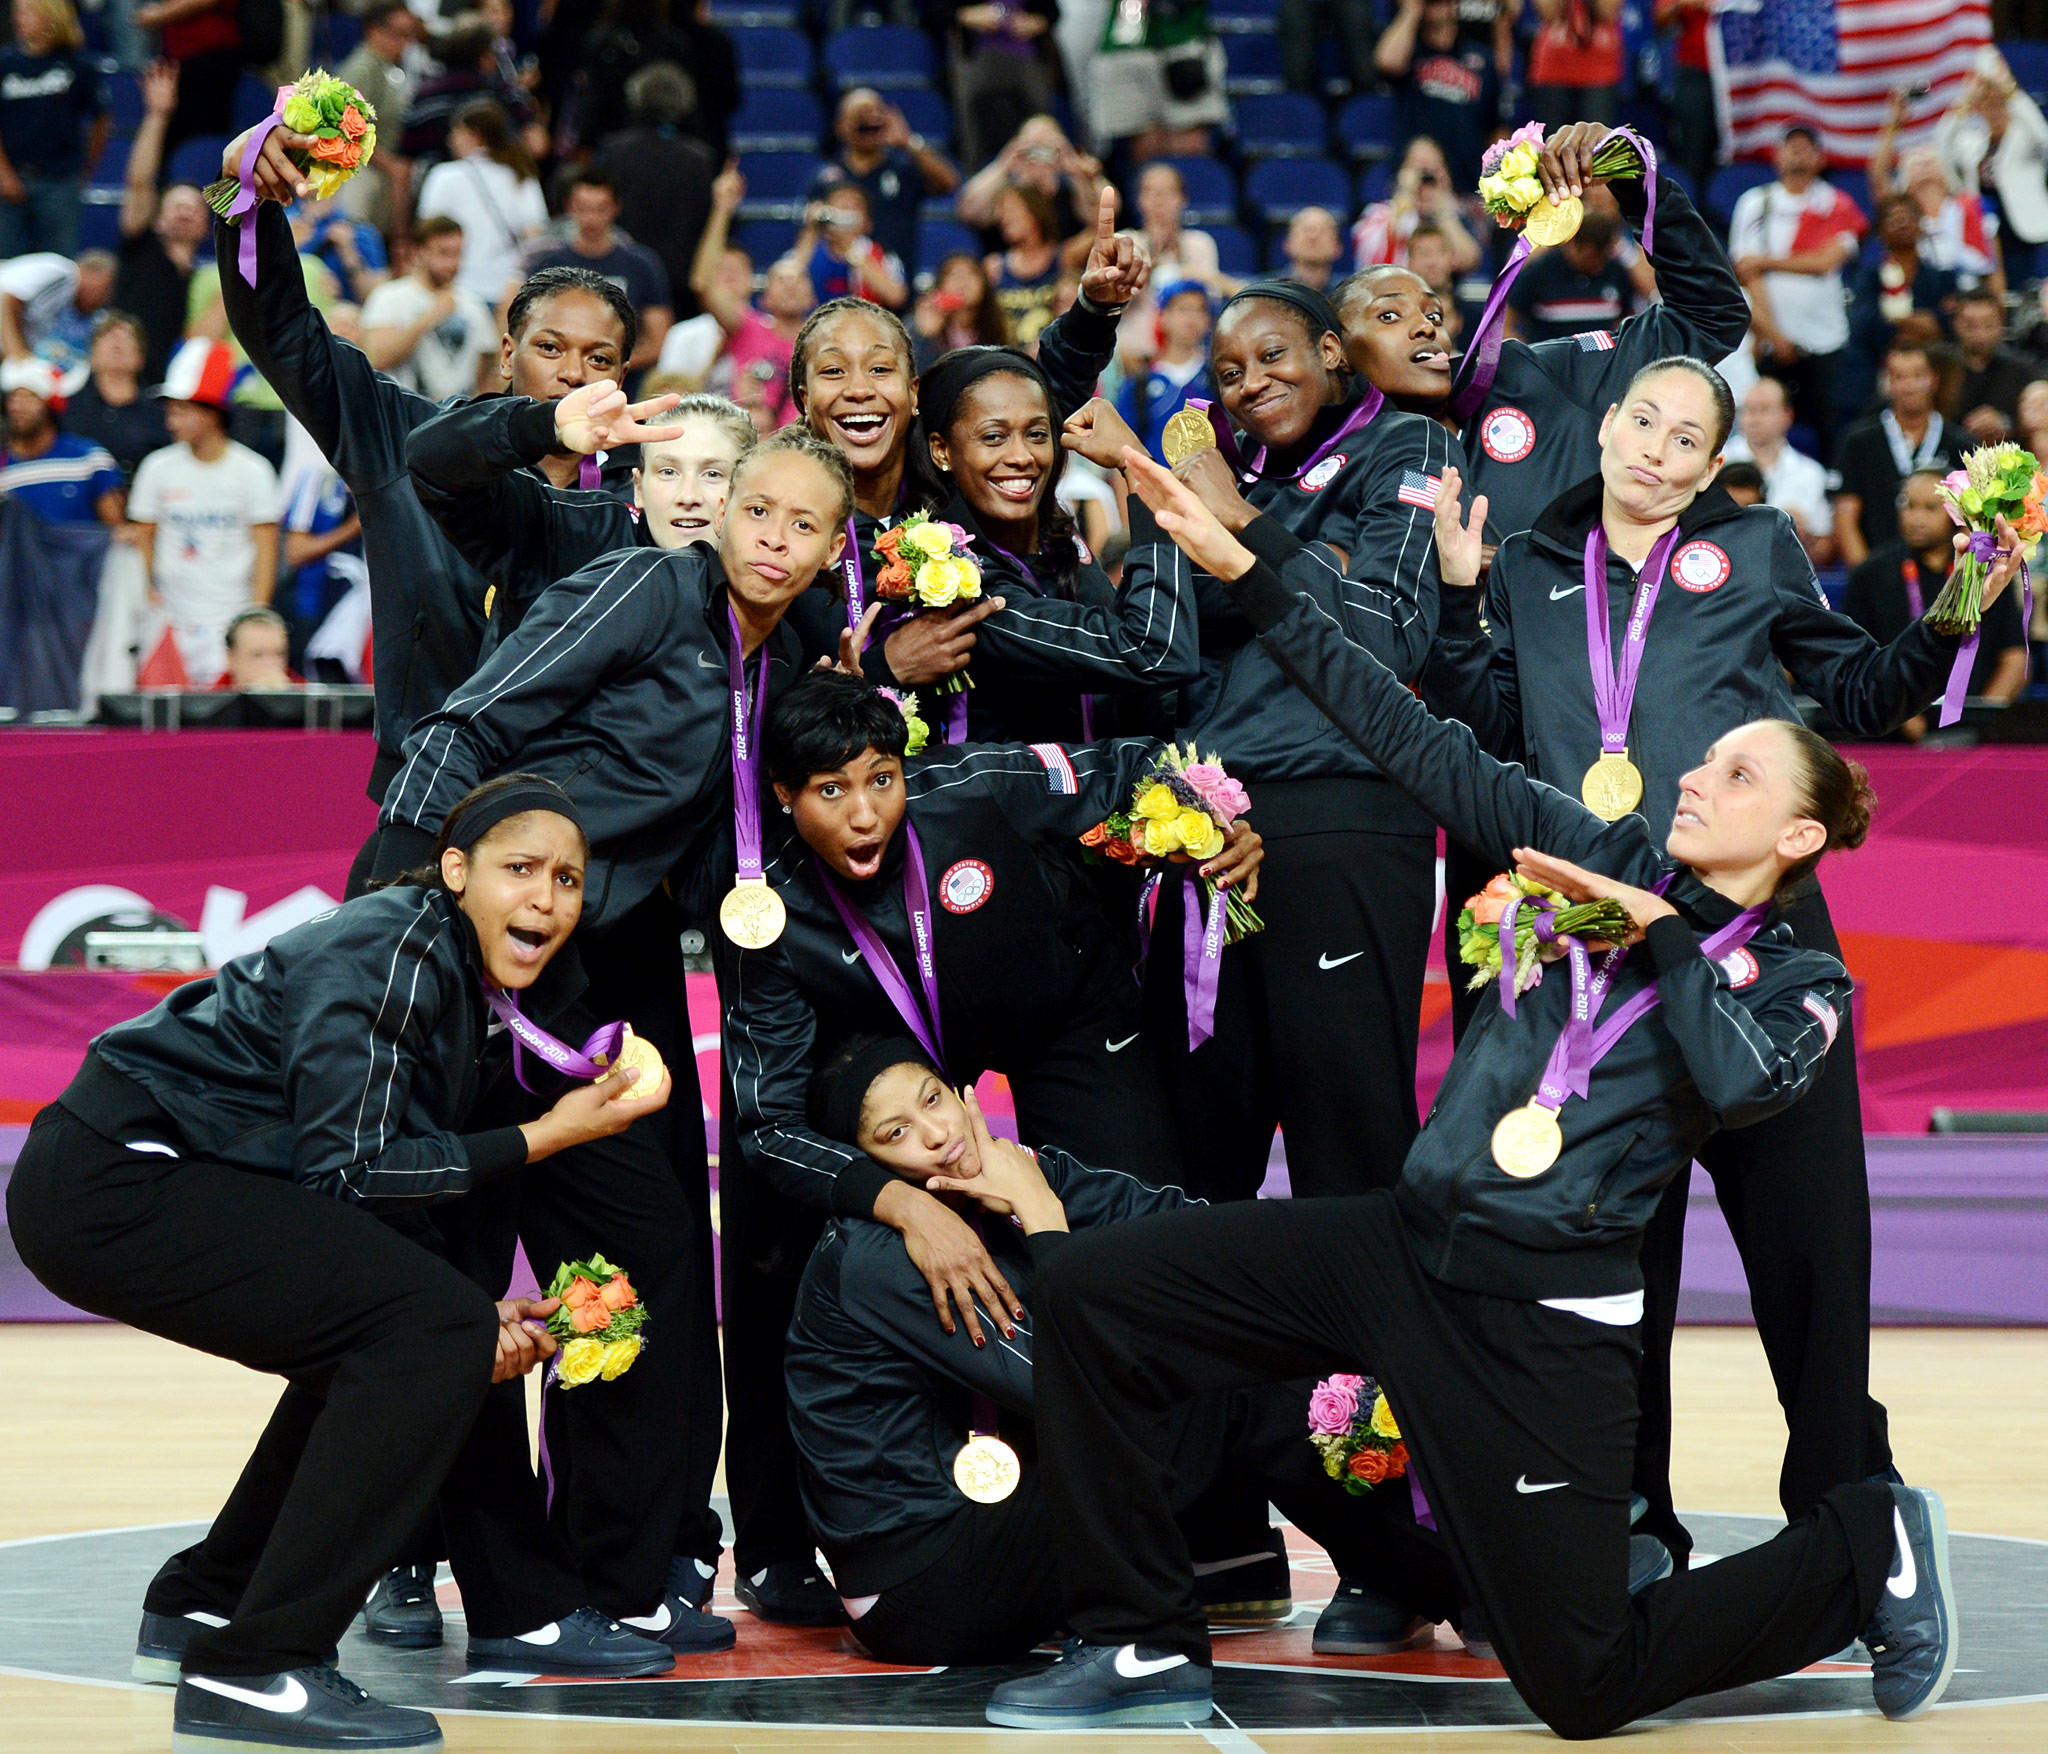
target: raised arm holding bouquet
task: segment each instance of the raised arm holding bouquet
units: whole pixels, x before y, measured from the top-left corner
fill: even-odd
[[[2048,476],[2034,455],[2017,444],[2009,442],[1972,451],[1964,459],[1964,467],[1945,477],[1940,490],[1951,517],[1965,533],[1956,538],[1958,561],[1925,617],[1936,632],[1965,634],[1943,697],[1940,722],[1944,727],[1958,719],[1978,650],[1980,619],[2011,576],[2010,555],[2017,548],[2023,594],[2022,627],[2032,625],[2031,561],[2048,526],[2043,496],[2048,494]]]
[[[238,175],[221,177],[204,191],[215,214],[237,225],[241,234],[238,258],[244,278],[253,286],[256,278],[255,228],[251,219],[259,199],[330,198],[372,158],[376,144],[376,108],[349,83],[317,69],[303,75],[293,85],[280,88],[273,114],[248,135]]]

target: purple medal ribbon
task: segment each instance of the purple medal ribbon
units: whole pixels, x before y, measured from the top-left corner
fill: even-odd
[[[1517,958],[1515,926],[1518,914],[1526,904],[1535,914],[1534,930],[1539,945],[1554,943],[1557,935],[1554,923],[1556,903],[1548,898],[1518,896],[1505,907],[1497,926],[1501,955],[1501,970],[1498,989],[1502,1011],[1510,1018],[1516,1017]]]
[[[903,826],[906,842],[904,881],[905,905],[925,1004],[921,1008],[898,964],[870,922],[845,894],[830,868],[813,856],[827,894],[870,969],[906,1025],[938,1066],[945,1066],[929,886],[917,831],[906,815]]]
[[[1191,866],[1183,875],[1183,981],[1190,1053],[1212,1037],[1223,948],[1227,934],[1226,898],[1220,889],[1213,891],[1205,918],[1198,881]],[[1164,870],[1154,869],[1146,878],[1139,896],[1140,966],[1148,958],[1151,945],[1151,929]]]
[[[1606,586],[1608,547],[1604,526],[1596,521],[1587,538],[1584,556],[1585,606],[1588,653],[1603,753],[1625,754],[1634,694],[1646,644],[1647,630],[1671,555],[1681,532],[1676,524],[1653,547],[1640,576],[1634,604],[1625,629],[1619,674],[1613,660]]]
[[[731,636],[728,657],[731,726],[731,763],[734,797],[734,817],[738,878],[745,880],[764,877],[760,821],[759,754],[753,733],[765,723],[770,665],[765,648],[761,651],[753,711],[749,714],[744,672],[743,643],[736,613],[728,600],[728,619]]]
[[[578,475],[578,487],[584,490],[597,490],[601,485],[601,468],[598,458],[594,455],[585,455],[580,459]]]
[[[1505,313],[1508,296],[1533,251],[1525,231],[1516,243],[1483,308],[1465,357],[1473,363],[1463,388],[1455,393],[1450,405],[1451,414],[1462,423],[1481,408],[1496,377],[1504,340]],[[1635,146],[1642,157],[1646,210],[1640,231],[1641,245],[1647,254],[1654,250],[1654,212],[1657,196],[1658,171],[1655,149],[1632,129],[1616,128],[1607,138],[1622,137]]]
[[[253,288],[257,283],[258,270],[255,216],[259,203],[253,180],[254,170],[264,145],[271,133],[282,125],[282,111],[294,88],[288,86],[279,88],[276,108],[249,133],[238,172],[239,187],[232,200],[226,217],[239,228],[237,259],[242,278]]]
[[[537,1094],[525,1074],[523,1053],[530,1050],[563,1076],[589,1081],[603,1076],[617,1055],[626,1027],[622,1021],[605,1025],[592,1034],[579,1052],[524,1017],[516,995],[507,993],[487,982],[482,983],[486,1003],[514,1036],[514,1072],[522,1088]]]
[[[840,567],[844,580],[848,627],[855,627],[864,611],[866,591],[861,546],[855,518],[850,514],[847,521],[845,546]]]
[[[1957,652],[1942,699],[1938,725],[1945,727],[1959,721],[1980,644],[1981,627],[1970,630]],[[1994,565],[2000,552],[1995,533],[1974,530],[1969,536],[1968,555],[1987,566]],[[2026,562],[2021,560],[2022,632],[2031,627],[2033,602],[2030,571]],[[1920,614],[1917,589],[1917,567],[1908,588],[1916,617]]]
[[[1377,388],[1369,386],[1358,405],[1333,434],[1308,457],[1299,468],[1284,476],[1267,477],[1263,472],[1269,449],[1263,444],[1248,464],[1244,461],[1220,405],[1198,398],[1187,398],[1186,406],[1206,413],[1225,461],[1240,478],[1248,476],[1288,483],[1300,480],[1348,437],[1371,422],[1384,404],[1384,395]]]

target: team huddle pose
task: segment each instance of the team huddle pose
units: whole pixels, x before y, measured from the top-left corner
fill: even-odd
[[[1318,1651],[1400,1651],[1449,1621],[1560,1735],[1593,1737],[1691,1696],[1790,1672],[1862,1638],[1883,1713],[1910,1718],[1940,1698],[1959,1650],[1941,1500],[1899,1480],[1868,1385],[1869,1220],[1845,974],[1815,871],[1870,826],[1866,776],[1798,722],[1789,677],[1853,731],[1882,733],[1937,694],[1958,643],[1918,622],[1882,649],[1826,606],[1789,520],[1714,486],[1734,410],[1714,368],[1749,322],[1726,255],[1670,180],[1616,183],[1665,295],[1614,334],[1527,345],[1482,328],[1454,363],[1436,295],[1405,269],[1368,269],[1324,295],[1289,280],[1252,281],[1224,305],[1212,342],[1217,404],[1170,422],[1166,468],[1092,390],[1148,270],[1105,199],[1077,301],[1024,352],[972,346],[918,371],[903,325],[864,300],[822,305],[794,343],[791,427],[766,438],[719,396],[626,398],[636,313],[601,276],[545,269],[509,305],[500,395],[436,405],[382,378],[309,307],[280,203],[304,191],[279,128],[255,160],[257,278],[223,277],[234,333],[355,494],[375,598],[379,822],[340,906],[101,1036],[26,1142],[7,1197],[23,1261],[68,1302],[287,1379],[228,1506],[146,1592],[135,1673],[174,1684],[178,1750],[438,1748],[433,1716],[371,1699],[334,1666],[350,1621],[399,1647],[440,1643],[433,1568],[446,1557],[462,1590],[470,1665],[612,1679],[662,1674],[739,1636],[710,1603],[725,1532],[711,1502],[723,1409],[737,1596],[760,1619],[844,1627],[883,1662],[1013,1664],[1062,1633],[1063,1655],[993,1689],[988,1719],[1024,1729],[1202,1722],[1212,1709],[1210,1627],[1274,1622],[1292,1610],[1275,1502],[1338,1566]],[[1669,1495],[1669,1363],[1687,1175],[1707,1165],[1742,1253],[1789,1431],[1777,1538],[1695,1570]],[[1610,921],[1522,991],[1510,971],[1460,1007],[1458,1050],[1427,1118],[1413,1092],[1441,826],[1454,899],[1509,871]],[[521,1376],[559,1361],[561,1305],[506,1296],[519,1244],[533,1263],[620,1261],[653,1337],[626,1372],[544,1395],[541,1472],[529,1465]],[[1237,803],[1165,882],[1081,850],[1183,746],[1227,768]],[[1318,1377],[1369,1370],[1398,1421],[1409,1490],[1347,1494],[1305,1436]],[[716,1226],[679,939],[709,921],[723,1018]],[[1068,451],[1120,478],[1133,542],[1113,583],[1057,498]],[[905,606],[905,545],[924,527],[973,560],[979,589],[945,614]],[[1555,131],[1538,166],[1548,195],[1583,196],[1603,127]],[[1263,926],[1206,962],[1203,890],[1258,906]],[[1008,1079],[1019,1140],[993,1133],[972,1091],[984,1071]],[[1294,1198],[1256,1201],[1278,1125]],[[1987,599],[2018,571],[2005,529]]]

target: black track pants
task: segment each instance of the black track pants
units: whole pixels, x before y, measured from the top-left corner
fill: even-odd
[[[1068,1625],[1091,1644],[1145,1642],[1209,1661],[1209,1643],[1171,1503],[1171,1432],[1176,1404],[1204,1392],[1355,1368],[1372,1371],[1387,1389],[1467,1594],[1485,1616],[1509,1676],[1534,1712],[1564,1737],[1595,1736],[1688,1697],[1793,1671],[1840,1648],[1866,1624],[1894,1557],[1892,1497],[1885,1486],[1839,1486],[1808,1516],[1762,1546],[1628,1595],[1629,1482],[1635,1447],[1637,1336],[1544,1305],[1456,1291],[1427,1277],[1415,1258],[1388,1192],[1350,1199],[1254,1203],[1161,1215],[1078,1236],[1052,1253],[1039,1276],[1034,1385],[1039,1439]]]
[[[1268,838],[1256,904],[1267,928],[1223,952],[1213,1038],[1191,1054],[1187,1051],[1181,884],[1163,883],[1144,981],[1146,1034],[1180,1122],[1190,1191],[1211,1201],[1252,1198],[1263,1181],[1276,1123],[1283,1132],[1291,1188],[1298,1197],[1353,1193],[1393,1182],[1419,1127],[1414,1090],[1418,1025],[1434,894],[1434,845],[1428,836],[1338,832]]]
[[[228,1625],[195,1638],[185,1666],[197,1674],[260,1675],[321,1662],[426,1514],[486,1395],[495,1351],[497,1316],[489,1298],[452,1267],[364,1210],[286,1182],[202,1160],[139,1152],[106,1140],[57,1104],[36,1119],[8,1187],[9,1228],[24,1261],[48,1289],[77,1306],[292,1382],[206,1546],[210,1569],[245,1582]]]
[[[1871,1220],[1852,1019],[1846,1012],[1814,1085],[1798,1102],[1756,1126],[1716,1133],[1699,1152],[1744,1264],[1754,1315],[1789,1429],[1779,1493],[1788,1518],[1804,1516],[1831,1488],[1884,1473],[1891,1465],[1886,1412],[1869,1394]],[[1641,1261],[1647,1289],[1635,1488],[1651,1502],[1644,1528],[1666,1540],[1683,1562],[1692,1542],[1672,1512],[1669,1472],[1671,1440],[1670,1357],[1681,1269],[1688,1176],[1673,1181],[1644,1237]],[[1823,898],[1817,892],[1785,912],[1800,944],[1840,957],[1840,947]]]

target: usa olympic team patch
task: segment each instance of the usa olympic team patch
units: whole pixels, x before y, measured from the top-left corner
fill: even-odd
[[[945,909],[956,914],[970,913],[981,907],[993,893],[994,873],[985,862],[970,858],[956,862],[943,873],[939,882],[940,899]]]
[[[1754,982],[1760,975],[1759,965],[1753,954],[1745,947],[1738,947],[1720,959],[1719,966],[1726,976],[1732,989],[1740,989]]]
[[[1535,449],[1536,431],[1532,419],[1519,407],[1503,406],[1486,414],[1481,429],[1481,441],[1486,454],[1496,462],[1515,463],[1524,459]]]
[[[1339,453],[1325,459],[1300,477],[1299,486],[1305,491],[1319,491],[1335,479],[1348,460],[1345,454]]]
[[[1731,562],[1725,551],[1713,542],[1701,539],[1682,545],[1672,560],[1671,571],[1673,579],[1682,589],[1695,594],[1706,594],[1725,584],[1731,575]]]

